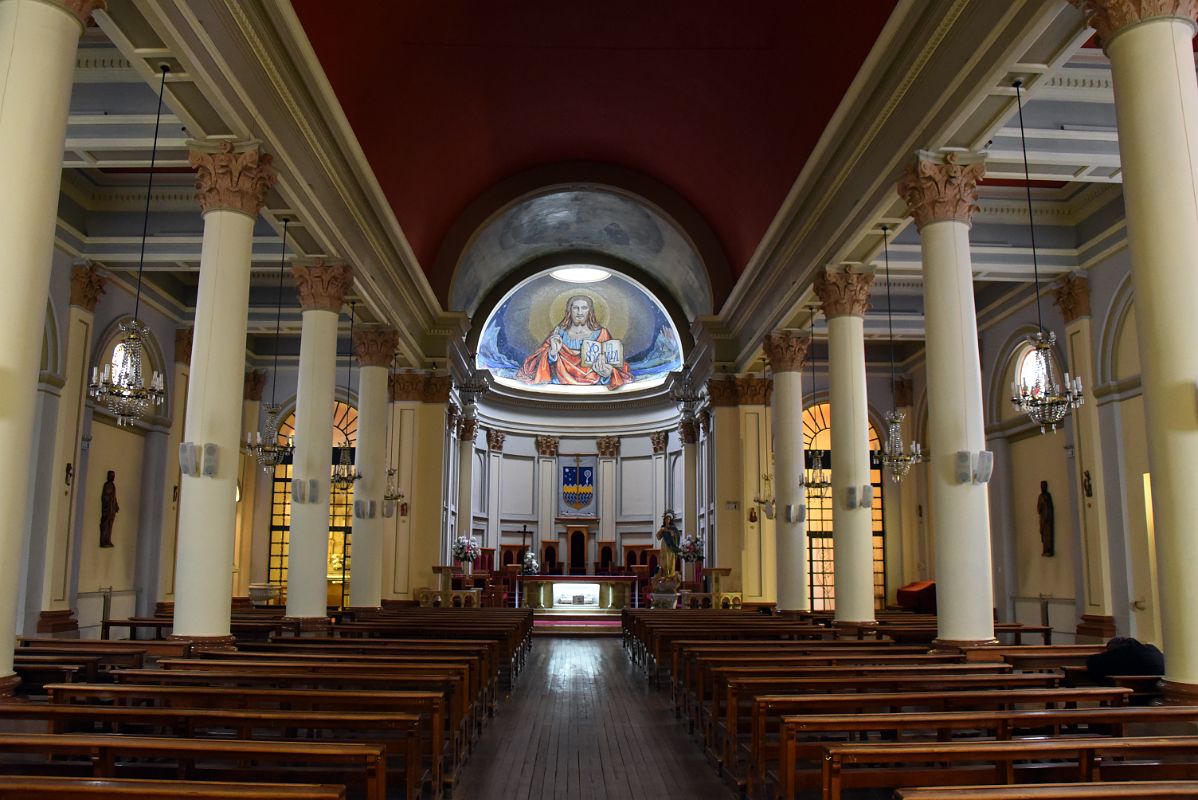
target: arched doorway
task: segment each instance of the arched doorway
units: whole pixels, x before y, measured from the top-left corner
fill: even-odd
[[[810,599],[813,610],[828,610],[834,606],[833,500],[829,489],[822,496],[810,491],[806,500],[808,509],[807,522]],[[874,488],[872,512],[874,598],[875,608],[882,608],[885,601],[885,561],[881,450],[881,441],[872,423],[869,427],[870,466],[870,481]],[[833,467],[831,449],[831,404],[824,403],[804,409],[803,426],[805,454],[805,472],[808,483],[815,480],[817,470],[822,469],[824,479],[830,480]]]
[[[344,604],[348,596],[348,583],[351,573],[353,503],[354,489],[340,490],[331,487],[329,498],[329,531],[327,559],[327,572]],[[275,467],[273,477],[268,576],[270,583],[286,585],[291,511],[291,491],[292,463],[290,457]],[[349,448],[351,464],[354,458],[358,426],[358,411],[352,406],[338,401],[333,406],[333,448],[330,454],[330,469],[338,462],[343,448]],[[279,435],[281,442],[294,433],[295,415],[293,411],[279,426]]]

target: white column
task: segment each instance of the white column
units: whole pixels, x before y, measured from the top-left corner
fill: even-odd
[[[599,518],[598,541],[609,542],[616,542],[617,498],[617,465],[620,448],[620,438],[616,436],[605,436],[596,438],[596,446],[599,457],[598,462]],[[617,550],[613,554],[613,564],[620,562],[619,542],[616,543]]]
[[[335,398],[335,377],[339,312],[353,279],[352,269],[347,265],[320,264],[291,268],[299,291],[302,320],[292,477],[293,483],[302,482],[304,502],[292,501],[287,583],[287,618],[298,623],[300,630],[321,630],[327,627],[327,586],[329,499],[331,485],[332,417]]]
[[[477,411],[472,405],[463,410],[464,416],[459,420],[457,518],[457,536],[473,536],[475,461],[474,451],[479,422],[476,416]],[[447,556],[447,564],[452,560],[452,556]]]
[[[557,538],[555,521],[558,504],[557,473],[557,459],[560,443],[559,437],[550,436],[537,436],[535,442],[538,453],[537,466],[538,473],[537,506],[537,526],[536,533],[528,543],[529,551],[534,553],[539,562],[541,561],[540,542]],[[558,562],[563,558],[559,547]]]
[[[183,440],[190,373],[190,365],[194,328],[180,328],[175,330],[174,363],[172,379],[168,386],[170,429],[167,442],[167,468],[169,479],[165,483],[161,501],[163,505],[163,525],[160,533],[157,595],[156,599],[159,603],[174,602],[178,526],[181,483],[181,473],[177,457],[178,447]]]
[[[924,276],[929,454],[928,473],[935,541],[938,621],[938,644],[948,648],[993,641],[993,608],[989,509],[986,484],[957,480],[957,452],[976,453],[986,449],[969,233],[977,183],[984,171],[982,163],[960,164],[952,154],[942,159],[921,153],[918,161],[908,169],[898,188],[921,233]]]
[[[388,428],[389,404],[388,369],[398,345],[398,333],[394,328],[366,327],[354,333],[354,352],[360,363],[358,401],[358,434],[355,463],[362,476],[355,487],[355,513],[353,523],[350,598],[350,605],[355,608],[381,609],[383,568],[383,542],[388,519],[382,516],[383,499],[387,486]]]
[[[1195,31],[1192,2],[1119,3],[1097,0],[1085,6],[1111,61],[1142,370],[1154,523],[1158,560],[1167,693],[1192,700],[1198,693],[1198,630],[1187,615],[1198,602],[1198,498],[1192,475],[1193,454],[1198,446],[1198,403],[1195,399],[1198,376],[1198,352],[1192,342],[1194,308],[1198,308],[1198,102],[1191,40]]]
[[[500,529],[502,486],[502,467],[503,457],[502,453],[505,437],[504,432],[496,430],[487,430],[488,453],[487,458],[486,493],[487,526],[486,533],[480,542],[480,546],[495,548],[494,558],[498,558],[498,544],[500,536]]]
[[[666,509],[667,481],[667,453],[669,437],[669,431],[661,431],[650,434],[652,452],[653,500],[654,517],[655,523],[659,524]],[[656,541],[653,547],[657,547]]]
[[[269,479],[248,446],[242,446],[240,454],[239,485],[236,521],[236,540],[234,560],[234,578],[233,593],[235,597],[247,597],[251,580],[251,565],[256,516],[255,509],[258,481]],[[246,371],[244,378],[241,429],[243,434],[260,431],[260,412],[262,392],[265,386],[267,374],[264,369]]]
[[[831,423],[835,623],[848,625],[874,623],[873,554],[872,509],[864,500],[870,482],[869,447],[863,324],[873,275],[837,271],[820,273],[814,288],[823,303],[823,311],[828,320]]]
[[[234,641],[229,630],[236,509],[236,492],[241,436],[241,415],[253,227],[265,195],[276,179],[268,156],[262,156],[256,144],[239,147],[225,141],[216,150],[199,143],[192,148],[191,163],[197,171],[198,198],[204,215],[204,223],[184,440],[200,449],[215,445],[216,467],[212,473],[181,476],[173,637],[193,640],[198,647],[226,647]]]
[[[58,633],[78,630],[78,623],[70,606],[69,580],[72,560],[71,533],[76,515],[79,483],[73,478],[79,470],[83,416],[87,396],[88,360],[91,356],[95,305],[104,291],[105,280],[90,263],[73,267],[65,351],[64,382],[59,399],[56,423],[55,448],[48,513],[46,522],[41,604],[37,629],[39,633]]]
[[[802,424],[803,407],[801,374],[810,340],[791,331],[779,330],[766,337],[763,346],[773,374],[774,491],[776,504],[777,603],[779,611],[801,611],[810,609],[809,571],[807,561],[806,520],[800,521],[801,509],[805,502],[800,482],[804,474],[804,444]]]
[[[0,497],[0,517],[7,522],[0,529],[0,562],[15,570],[21,558],[23,531],[17,521],[25,519],[29,480],[41,344],[52,259],[55,221],[61,176],[61,164],[78,40],[92,9],[103,5],[99,0],[71,3],[30,0],[0,0],[0,73],[6,77],[0,90],[0,149],[8,154],[3,175],[4,191],[0,191],[0,239],[4,244],[6,261],[20,272],[18,279],[9,280],[0,296],[0,329],[7,344],[0,355],[0,376],[6,388],[4,405],[0,417],[0,449],[6,454],[0,474],[5,490]],[[13,570],[0,590],[0,694],[9,694],[19,681],[12,670],[12,643],[16,628],[19,583]]]

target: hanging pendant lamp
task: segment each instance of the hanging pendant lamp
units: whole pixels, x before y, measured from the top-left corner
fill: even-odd
[[[116,416],[118,426],[128,426],[161,407],[165,396],[163,376],[155,370],[147,382],[143,372],[145,342],[148,336],[148,328],[139,318],[140,300],[153,180],[166,77],[170,70],[168,65],[162,63],[160,87],[150,163],[138,268],[134,312],[131,319],[120,322],[121,341],[114,347],[112,363],[93,368],[89,389],[90,396]]]
[[[276,324],[271,391],[271,400],[265,410],[265,421],[262,431],[255,434],[247,432],[247,445],[256,458],[263,470],[269,471],[289,457],[294,449],[294,437],[290,435],[284,443],[279,441],[279,408],[276,402],[277,373],[283,290],[283,281],[286,265],[286,250],[289,219],[284,218],[281,256],[277,297]]]
[[[893,482],[898,483],[907,475],[913,465],[922,459],[922,449],[918,442],[913,441],[908,451],[904,446],[901,425],[906,416],[905,412],[898,409],[897,405],[884,415],[887,422],[887,434],[884,444],[882,461]],[[888,226],[883,225],[882,229],[885,259],[885,276],[886,282],[892,399],[897,397],[897,383],[893,326],[891,283],[888,250]]]
[[[1026,357],[1032,359],[1030,377],[1020,373],[1013,381],[1011,403],[1038,425],[1043,433],[1054,430],[1071,410],[1078,408],[1084,401],[1081,378],[1064,373],[1063,383],[1057,381],[1062,373],[1057,366],[1053,348],[1056,340],[1055,333],[1045,329],[1042,317],[1040,291],[1031,190],[1022,105],[1022,80],[1016,80],[1013,84],[1016,90],[1031,242],[1038,330],[1027,338],[1034,351]]]
[[[808,497],[817,499],[829,497],[831,483],[823,464],[825,453],[822,449],[813,449],[806,452],[814,465],[810,472],[809,478],[806,468],[800,480],[800,486],[805,492]],[[811,368],[811,385],[810,392],[811,400],[807,407],[813,407],[816,394],[815,379],[816,374],[814,360],[814,321],[818,306],[809,306],[810,313],[810,331],[811,341],[808,352],[808,362]]]
[[[386,519],[394,516],[397,504],[401,504],[405,497],[404,493],[398,483],[398,471],[395,466],[396,460],[394,436],[391,430],[392,414],[388,413],[387,429],[388,453],[388,466],[386,472],[386,488],[383,496],[382,513]],[[393,356],[390,374],[394,374],[395,360]],[[400,516],[406,516],[402,512]]]
[[[332,484],[335,489],[345,492],[349,491],[362,476],[350,462],[349,445],[348,440],[345,445],[340,448],[339,461],[333,470]],[[355,314],[355,304],[351,302],[350,341],[349,360],[347,366],[347,373],[346,396],[350,396],[352,382],[353,354],[353,334]]]

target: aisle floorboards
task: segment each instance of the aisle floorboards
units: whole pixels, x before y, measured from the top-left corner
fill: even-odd
[[[453,800],[600,800],[724,799],[734,797],[674,717],[667,693],[649,689],[643,673],[629,663],[618,640],[538,638],[513,698],[502,704],[459,777]]]

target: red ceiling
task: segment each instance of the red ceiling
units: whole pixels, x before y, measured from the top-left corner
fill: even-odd
[[[894,0],[842,4],[771,0],[608,0],[586,3],[569,0],[411,0],[331,3],[326,0],[292,0],[297,13],[365,153],[421,265],[430,271],[448,227],[482,191],[513,174],[558,162],[581,161],[609,163],[646,174],[676,190],[703,215],[720,240],[737,275],[744,268],[894,7]],[[442,295],[449,276],[429,276]]]

